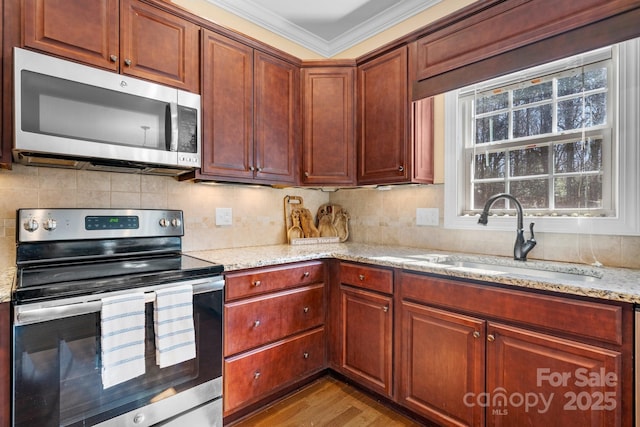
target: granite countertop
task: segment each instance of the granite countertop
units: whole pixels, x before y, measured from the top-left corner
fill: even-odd
[[[7,302],[11,300],[11,293],[16,272],[16,267],[9,267],[4,269],[0,269],[0,302]]]
[[[324,258],[332,258],[398,268],[453,277],[473,279],[524,288],[537,289],[625,302],[640,303],[640,270],[602,267],[593,267],[588,265],[529,260],[525,263],[529,270],[522,273],[500,271],[503,266],[521,268],[523,263],[509,258],[490,256],[484,256],[417,248],[351,243],[304,245],[281,245],[196,251],[187,254],[224,265],[225,271],[230,271]],[[442,264],[442,261],[484,263],[485,265],[480,268]],[[562,277],[545,272],[560,272]],[[495,265],[495,269],[491,268],[485,264]]]
[[[503,257],[472,255],[417,248],[349,243],[306,245],[280,245],[195,251],[187,253],[195,257],[223,264],[226,272],[280,264],[326,258],[332,258],[429,273],[452,277],[473,279],[518,287],[554,291],[564,293],[640,304],[640,270],[602,267],[594,267],[586,265],[539,261],[527,261],[526,266],[540,271],[518,273],[499,271],[503,266],[512,267],[521,267],[524,263]],[[0,302],[10,301],[12,288],[16,272],[16,267],[0,268]],[[453,262],[472,262],[485,264],[482,268],[472,268],[442,264],[446,260]],[[544,271],[570,273],[559,277],[543,277]],[[496,265],[495,269],[488,267],[487,264]]]

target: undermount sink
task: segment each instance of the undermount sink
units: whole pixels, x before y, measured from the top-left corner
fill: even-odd
[[[437,263],[443,266],[447,266],[453,269],[462,271],[475,272],[488,275],[513,274],[541,279],[547,279],[563,281],[564,280],[584,282],[593,282],[601,279],[596,272],[567,272],[539,269],[525,265],[521,266],[476,262],[471,261],[448,260]]]

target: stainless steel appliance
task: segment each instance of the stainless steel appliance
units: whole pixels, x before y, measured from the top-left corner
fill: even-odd
[[[17,212],[17,282],[13,294],[13,315],[12,418],[14,426],[139,426],[163,425],[222,426],[222,326],[224,282],[222,276],[223,266],[185,255],[181,251],[184,224],[182,211],[171,210],[107,209],[22,209]],[[144,292],[144,374],[105,389],[101,380],[101,308],[105,297]],[[193,328],[195,332],[195,358],[163,368],[157,365],[153,322],[154,292],[178,285],[191,285],[193,292]]]
[[[195,94],[18,48],[14,48],[15,145],[13,153],[16,162],[31,165],[41,165],[85,169],[111,170],[169,175],[178,175],[199,167],[201,163],[200,148],[200,96]]]

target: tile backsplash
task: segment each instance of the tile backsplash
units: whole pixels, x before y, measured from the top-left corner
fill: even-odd
[[[53,207],[120,208],[166,208],[183,210],[186,230],[183,245],[184,251],[279,244],[286,243],[283,201],[286,195],[303,197],[305,206],[315,214],[321,204],[330,202],[342,205],[350,214],[350,241],[374,244],[402,245],[440,250],[511,256],[514,233],[483,230],[452,230],[443,228],[444,185],[396,186],[387,192],[369,188],[357,189],[343,189],[333,192],[296,188],[278,189],[262,186],[181,182],[169,177],[32,167],[14,165],[12,171],[0,170],[0,268],[15,264],[15,211],[19,208]],[[608,266],[640,268],[640,237],[562,234],[554,234],[537,231],[538,246],[529,254],[530,258],[592,264],[597,261]],[[439,208],[439,226],[416,226],[416,208]],[[216,226],[215,209],[219,207],[232,208],[232,226]]]

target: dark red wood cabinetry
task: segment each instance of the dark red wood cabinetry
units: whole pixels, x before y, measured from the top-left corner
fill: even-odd
[[[23,4],[23,30],[24,46],[91,65],[177,87],[189,91],[199,93],[199,26],[182,18],[137,0],[100,0],[96,1],[26,0]]]
[[[310,67],[302,69],[303,128],[301,180],[304,185],[355,185],[356,180],[355,129],[355,66],[337,67]]]
[[[433,183],[433,103],[431,99],[411,103],[409,95],[409,58],[407,46],[402,46],[359,65],[358,70],[358,171],[357,180],[359,184]]]
[[[339,263],[339,307],[332,307],[333,313],[338,316],[337,347],[338,354],[337,368],[344,375],[372,390],[388,397],[393,396],[393,280],[393,271],[350,263]]]
[[[297,139],[299,135],[299,69],[294,65],[212,31],[204,30],[203,35],[203,149],[202,172],[195,177],[204,180],[234,181],[251,183],[256,182],[276,184],[294,184],[297,178],[296,167]]]
[[[631,304],[589,301],[426,276],[402,271],[397,287],[401,303],[399,318],[398,402],[442,425],[453,426],[511,426],[555,424],[566,426],[629,426],[633,423],[632,376],[633,311]]]
[[[224,416],[235,418],[267,401],[290,387],[299,384],[326,367],[325,310],[325,267],[321,260],[231,273],[226,274],[226,287],[224,317]]]

